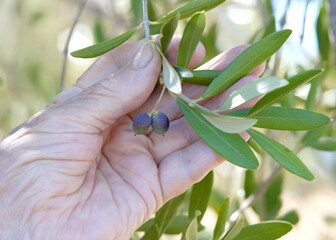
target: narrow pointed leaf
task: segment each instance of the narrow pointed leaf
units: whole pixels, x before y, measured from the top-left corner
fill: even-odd
[[[180,77],[181,81],[190,83],[195,84],[208,86],[221,72],[222,71],[212,70],[201,70],[193,71],[183,68],[178,67],[174,67]]]
[[[310,70],[304,71],[288,79],[289,84],[270,93],[265,95],[250,111],[247,116],[251,116],[257,113],[263,109],[267,107],[281,99],[293,91],[298,87],[306,83],[318,75],[324,70],[321,69],[312,69]]]
[[[271,220],[275,218],[277,216],[282,204],[281,198],[283,181],[283,175],[279,174],[270,184],[267,188],[266,192],[265,192],[263,201],[264,207],[265,213],[264,211],[265,217],[264,221],[265,220]]]
[[[242,216],[240,215],[236,222],[234,223],[230,229],[229,229],[221,240],[231,240],[235,237],[241,232],[244,222],[244,220]]]
[[[230,200],[230,198],[226,198],[221,207],[219,212],[218,217],[214,231],[213,238],[213,240],[219,240],[225,229],[225,226],[229,216]]]
[[[202,116],[214,126],[220,130],[229,133],[239,133],[244,131],[255,125],[257,122],[257,120],[252,118],[246,118],[232,117],[224,115],[207,115],[202,113]]]
[[[197,216],[195,216],[190,223],[186,231],[186,232],[185,236],[186,240],[197,240],[198,224],[197,220]]]
[[[180,19],[183,19],[191,17],[194,13],[202,11],[208,11],[216,7],[225,1],[226,0],[195,0],[197,1],[192,1],[188,3],[183,6],[176,9],[170,12],[166,15],[157,21],[156,22],[157,24],[166,22],[170,19],[172,18],[179,12],[181,16]]]
[[[179,234],[185,231],[188,226],[189,222],[189,220],[188,216],[182,215],[178,215],[173,218],[170,224],[167,229],[166,229],[164,233],[167,234]]]
[[[211,170],[202,181],[193,185],[190,199],[189,208],[189,218],[191,219],[195,217],[195,213],[196,211],[200,211],[200,215],[196,218],[199,223],[202,219],[207,208],[212,188],[213,182],[213,173]]]
[[[245,227],[240,231],[240,233],[232,240],[275,240],[283,236],[289,232],[293,227],[290,223],[282,221],[265,221],[267,222],[263,222]]]
[[[133,36],[135,32],[140,28],[137,27],[115,38],[96,44],[89,47],[72,52],[71,54],[73,57],[82,58],[91,58],[96,57],[105,53],[111,50],[120,45],[126,41],[132,36]]]
[[[179,12],[176,16],[171,19],[170,20],[170,21],[163,25],[162,30],[161,29],[162,36],[160,40],[162,52],[165,53],[166,53],[172,38],[178,25],[179,17],[180,19],[180,15]]]
[[[159,46],[157,44],[157,48],[162,57],[163,78],[164,83],[167,89],[173,93],[179,95],[182,93],[182,87],[180,79],[178,75],[175,70],[166,58],[164,54],[162,52]]]
[[[194,14],[185,27],[181,41],[179,45],[177,61],[177,66],[185,68],[187,68],[195,51],[198,44],[200,40],[205,27],[205,12],[202,12]]]
[[[335,139],[328,139],[328,141],[321,141],[323,140],[318,141],[314,141],[306,142],[306,145],[318,150],[327,151],[336,151],[336,143]]]
[[[282,87],[288,84],[288,81],[284,79],[275,77],[268,77],[264,78],[260,78],[256,80],[250,82],[244,85],[232,93],[224,102],[222,106],[218,111],[227,111],[231,109],[235,108],[255,98],[261,96],[281,87]]]
[[[214,96],[223,91],[243,77],[250,73],[258,66],[263,62],[272,56],[281,47],[291,34],[292,30],[282,30],[269,35],[265,38],[255,43],[248,48],[239,55],[235,60],[231,62],[225,70],[215,79],[213,81],[206,90],[201,96],[202,99],[205,99]]]
[[[250,169],[254,169],[258,168],[259,164],[257,159],[248,145],[238,134],[232,134],[226,133],[213,126],[209,121],[205,119],[201,113],[195,108],[191,107],[184,101],[178,98],[176,99],[186,118],[190,124],[199,136],[216,152],[228,161],[234,164],[244,168]]]
[[[275,161],[290,172],[298,176],[310,181],[314,179],[314,176],[296,155],[286,147],[269,137],[257,131],[251,129],[247,130],[247,131],[252,138],[268,153],[273,157]]]
[[[272,129],[279,130],[298,131],[302,131],[314,129],[322,127],[330,123],[331,119],[327,116],[322,114],[301,109],[290,108],[278,107],[268,107],[253,115],[253,118],[258,120],[254,127]],[[226,115],[230,116],[245,117],[249,112],[251,108],[243,109],[228,113]]]
[[[159,237],[163,234],[170,224],[173,218],[176,214],[185,197],[185,193],[175,198],[170,200],[156,213],[155,222],[158,228]]]

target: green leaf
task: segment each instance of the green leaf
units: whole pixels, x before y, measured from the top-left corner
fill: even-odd
[[[281,87],[282,87],[288,84],[287,80],[281,78],[275,77],[267,77],[265,78],[260,78],[250,82],[244,85],[238,89],[233,92],[224,102],[221,108],[218,110],[219,112],[226,111],[230,110],[239,106],[257,97],[261,96]]]
[[[292,31],[290,30],[282,30],[269,35],[265,38],[255,43],[241,53],[235,60],[231,62],[225,70],[215,79],[213,81],[206,90],[201,96],[201,99],[205,99],[214,96],[223,91],[243,77],[247,75],[252,72],[255,68],[274,54],[283,44],[287,40],[290,35]]]
[[[327,151],[336,151],[336,141],[331,139],[327,141],[314,141],[306,142],[306,145],[318,150]]]
[[[263,222],[245,227],[240,231],[240,233],[232,240],[275,240],[288,233],[293,227],[290,223],[282,221],[266,221],[268,222]]]
[[[213,236],[213,240],[219,240],[225,229],[225,226],[229,216],[230,200],[230,198],[226,198],[221,207],[219,212],[217,221],[215,227]]]
[[[242,229],[244,221],[243,216],[242,218],[241,214],[237,220],[227,232],[221,240],[231,240],[235,238],[240,232]]]
[[[272,129],[279,130],[298,131],[302,131],[314,129],[322,127],[330,123],[331,119],[327,116],[322,114],[309,111],[301,109],[290,108],[276,107],[268,107],[253,115],[253,118],[258,120],[254,127]],[[251,108],[247,108],[225,114],[230,116],[245,117],[249,112]]]
[[[173,218],[170,224],[167,229],[166,229],[164,233],[167,234],[179,234],[185,231],[188,226],[189,222],[189,220],[188,216],[182,215],[178,215]]]
[[[168,21],[172,18],[179,12],[181,16],[180,19],[183,19],[188,18],[194,14],[194,13],[202,11],[207,11],[212,9],[216,7],[225,1],[226,0],[195,0],[197,1],[192,1],[183,6],[176,9],[170,12],[166,15],[157,21],[156,23],[163,23]]]
[[[173,93],[179,95],[182,93],[182,87],[181,82],[178,75],[175,70],[166,58],[157,43],[156,44],[157,48],[162,57],[163,78],[166,88]]]
[[[282,205],[281,196],[282,189],[283,177],[281,174],[274,179],[268,187],[264,195],[265,201],[264,201],[266,213],[266,220],[270,220],[275,218]]]
[[[222,71],[212,70],[201,70],[193,71],[183,68],[178,67],[174,67],[176,71],[180,77],[181,81],[182,81],[194,84],[203,85],[208,86],[221,72]]]
[[[139,25],[141,23],[142,19],[142,14],[143,10],[142,5],[142,1],[136,0],[131,0],[131,5],[130,9],[131,11],[130,16],[132,16],[133,24],[135,25]]]
[[[96,44],[89,47],[72,52],[71,54],[73,57],[82,58],[91,58],[96,57],[105,53],[115,48],[120,45],[126,41],[132,36],[133,36],[135,32],[140,28],[138,27],[137,27],[115,38]]]
[[[257,113],[263,109],[269,106],[282,98],[293,91],[298,87],[306,83],[310,80],[312,79],[323,71],[322,69],[313,69],[305,71],[304,71],[288,79],[289,84],[268,94],[267,94],[259,101],[257,103],[250,111],[247,116],[251,116]]]
[[[231,133],[239,133],[244,131],[255,125],[257,121],[256,119],[249,118],[229,117],[231,116],[221,115],[209,115],[201,113],[204,118],[214,126],[220,130],[224,132]]]
[[[186,240],[197,240],[198,225],[197,218],[197,214],[198,216],[197,212],[196,215],[190,223],[186,231],[186,232],[185,236]]]
[[[185,193],[175,198],[170,200],[161,208],[157,211],[155,219],[155,222],[158,228],[158,232],[160,237],[165,231],[171,222],[173,218],[176,214],[185,197]]]
[[[259,164],[257,159],[248,145],[238,134],[229,134],[221,131],[215,127],[203,117],[201,113],[199,113],[197,109],[189,106],[186,102],[178,98],[176,100],[184,114],[186,118],[190,124],[199,136],[216,152],[228,161],[234,164],[244,168],[250,169],[254,169],[258,168]]]
[[[325,78],[327,71],[322,71],[324,72],[320,74],[313,79],[312,79],[310,83],[310,87],[306,102],[306,109],[309,110],[313,111],[316,105],[317,95],[318,90],[320,85],[321,85],[322,80]],[[328,65],[324,64],[322,66],[323,69],[327,68],[327,66]]]
[[[249,196],[257,190],[258,186],[257,182],[254,175],[254,171],[250,170],[247,170],[245,173],[244,189],[245,191],[245,198],[249,197]]]
[[[96,43],[102,42],[106,40],[104,29],[103,23],[101,19],[97,19],[94,24],[93,32],[94,38]]]
[[[180,15],[179,12],[176,16],[171,19],[170,20],[170,21],[163,25],[162,30],[161,29],[162,36],[160,40],[162,52],[165,54],[168,48],[172,38],[178,25],[179,17],[180,19]]]
[[[185,27],[181,41],[179,45],[177,61],[177,66],[185,68],[187,68],[190,62],[198,44],[200,40],[205,27],[205,15],[204,11],[199,13],[195,13],[189,21]]]
[[[255,130],[249,129],[247,131],[252,138],[268,153],[283,167],[294,174],[303,178],[307,180],[312,180],[315,178],[312,174],[297,156],[286,147],[269,137]]]
[[[156,224],[153,224],[151,228],[150,227],[146,233],[145,231],[145,235],[140,239],[143,240],[159,240],[160,236],[158,230],[158,228]]]
[[[329,37],[329,31],[328,27],[329,25],[328,18],[328,14],[327,14],[324,1],[322,1],[322,5],[320,9],[319,15],[316,24],[316,31],[319,49],[320,56],[322,61],[328,62],[329,60],[330,55],[331,51],[331,45]]]
[[[189,218],[192,219],[195,217],[195,213],[197,210],[201,212],[197,219],[199,223],[203,217],[208,205],[213,183],[213,173],[211,170],[202,181],[193,185],[190,199],[189,208]]]
[[[298,223],[299,219],[298,213],[294,210],[292,210],[288,212],[281,216],[276,219],[278,220],[285,221],[290,223],[294,225]]]

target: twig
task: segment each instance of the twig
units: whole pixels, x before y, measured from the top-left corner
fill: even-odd
[[[65,46],[63,54],[64,54],[63,59],[62,69],[60,83],[60,90],[61,92],[64,88],[65,84],[65,76],[67,64],[67,59],[69,48],[69,44],[71,40],[74,30],[85,7],[86,3],[87,5],[88,0],[83,0],[80,5],[75,19],[73,23],[72,27],[68,35]]]
[[[267,188],[274,179],[280,172],[282,168],[281,166],[276,166],[270,175],[265,181],[261,183],[258,189],[252,194],[243,202],[238,210],[237,210],[231,215],[227,225],[226,229],[230,229],[234,223],[235,223],[240,215],[247,209],[265,192]]]
[[[166,88],[164,84],[160,95],[159,98],[156,103],[155,106],[154,105],[152,112],[151,110],[151,114],[155,112],[158,105],[161,101]]]
[[[143,1],[143,20],[145,31],[146,39],[149,40],[150,40],[150,36],[149,25],[150,21],[149,23],[148,15],[147,0],[143,0],[142,3]]]
[[[302,26],[302,30],[300,38],[300,44],[302,44],[304,36],[305,31],[305,27],[307,15],[308,6],[310,2],[310,0],[307,0],[306,2],[304,15],[303,20]]]
[[[280,22],[281,29],[283,29],[283,28],[286,23],[287,19],[287,15],[291,2],[291,0],[287,0],[287,4],[283,15]]]
[[[192,100],[186,96],[182,94],[176,96],[183,100],[187,102],[188,102],[189,106],[195,106],[205,112],[221,116],[222,115],[220,115],[214,111],[208,109],[198,104],[193,100]]]

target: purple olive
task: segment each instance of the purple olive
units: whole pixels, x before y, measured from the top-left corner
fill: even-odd
[[[149,127],[150,127],[151,123],[151,118],[149,114],[147,113],[142,113],[138,115],[137,115],[135,119],[134,118],[133,126],[133,130],[136,135],[140,135],[145,134]]]
[[[156,112],[152,114],[151,121],[152,127],[155,132],[161,135],[164,135],[165,133],[169,128],[169,120],[165,113],[160,112]]]

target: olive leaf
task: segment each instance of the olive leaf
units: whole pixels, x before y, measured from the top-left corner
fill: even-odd
[[[71,53],[71,56],[79,58],[91,58],[96,57],[105,53],[111,50],[120,45],[126,41],[131,37],[133,36],[135,32],[140,28],[138,27],[137,27],[115,38],[102,42],[99,43],[86,48],[75,51]]]
[[[198,211],[196,211],[195,216],[190,223],[186,230],[185,239],[188,240],[196,240],[197,238],[198,227],[197,216],[201,213]]]
[[[286,147],[269,137],[253,129],[246,130],[250,136],[269,154],[273,157],[275,161],[290,172],[298,176],[310,181],[314,179],[314,176],[296,155]]]
[[[220,240],[231,240],[239,234],[242,229],[244,222],[244,218],[240,215],[237,220],[232,226],[226,233],[222,239]]]
[[[184,30],[181,41],[179,45],[177,61],[177,66],[185,68],[187,68],[190,62],[198,44],[200,40],[205,27],[205,16],[204,12],[198,12],[200,13],[195,13],[192,17],[188,22]]]
[[[223,233],[225,229],[225,226],[229,216],[230,200],[230,198],[226,198],[222,205],[218,214],[218,218],[216,223],[213,235],[213,240],[218,240]]]
[[[319,128],[325,126],[331,122],[331,120],[327,115],[322,114],[301,109],[290,108],[278,107],[268,107],[253,115],[253,118],[258,120],[254,127],[272,129],[279,130],[298,131],[302,131],[314,129]],[[247,108],[224,114],[227,116],[245,117],[249,112],[251,108]]]
[[[255,43],[246,49],[221,72],[218,77],[216,77],[201,96],[200,99],[205,99],[214,96],[223,91],[243,77],[250,73],[258,66],[264,61],[271,57],[281,47],[291,34],[292,30],[283,30],[276,32],[269,35],[265,38]]]
[[[216,111],[227,111],[231,109],[235,108],[259,96],[261,96],[281,87],[282,87],[288,84],[288,81],[284,79],[276,77],[268,77],[264,78],[260,78],[256,80],[249,82],[233,92],[224,102],[221,108]]]
[[[170,20],[170,21],[163,25],[162,30],[161,29],[162,36],[160,40],[162,52],[165,53],[166,53],[172,38],[178,25],[179,17],[180,19],[180,14],[178,13],[177,12],[176,16],[171,19]]]
[[[231,134],[224,132],[220,130],[214,126],[194,107],[190,107],[188,103],[179,98],[176,99],[176,100],[188,121],[197,134],[216,152],[228,161],[238,166],[249,169],[254,169],[258,168],[259,164],[257,159],[252,151],[244,140],[240,135],[236,134]]]
[[[289,84],[272,92],[267,94],[259,101],[254,106],[250,111],[247,116],[251,116],[257,113],[263,109],[269,106],[282,98],[293,91],[298,87],[306,83],[318,75],[324,70],[321,69],[313,69],[305,71],[299,73],[288,79]]]
[[[180,79],[176,71],[175,70],[166,58],[157,43],[156,44],[157,48],[162,57],[163,78],[164,83],[168,90],[177,95],[180,95],[182,92],[182,87]]]
[[[290,223],[282,221],[265,221],[267,222],[263,222],[256,224],[247,226],[243,228],[242,229],[239,234],[234,237],[233,240],[259,240],[264,239],[271,240],[275,240],[288,233],[293,227]]]
[[[198,70],[194,71],[179,67],[174,67],[176,71],[180,77],[181,81],[190,83],[195,84],[208,86],[221,72],[222,71],[212,70]]]
[[[239,133],[244,131],[255,125],[257,122],[257,120],[252,118],[244,118],[234,117],[223,115],[209,115],[201,113],[204,118],[209,121],[212,125],[221,130],[228,133]]]
[[[155,22],[157,24],[163,23],[168,21],[172,18],[178,13],[180,13],[180,19],[184,19],[189,17],[193,15],[194,13],[202,11],[207,11],[212,9],[216,7],[225,1],[226,0],[195,0],[197,1],[192,1],[188,3],[183,6],[176,9],[170,12]]]

